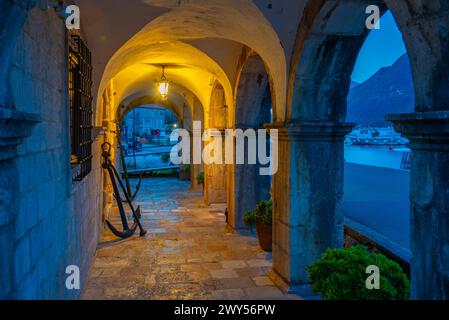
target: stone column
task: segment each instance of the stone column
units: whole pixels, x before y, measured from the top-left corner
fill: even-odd
[[[412,114],[390,115],[386,118],[393,123],[396,130],[409,139],[412,152],[411,185],[411,249],[412,253],[411,270],[411,282],[412,288],[411,295],[412,299],[449,299],[449,111],[440,111],[438,112],[423,112]]]
[[[229,225],[235,230],[244,229],[248,228],[243,224],[243,217],[246,211],[250,210],[253,211],[259,202],[270,199],[271,177],[269,176],[262,176],[259,171],[262,166],[261,166],[257,157],[258,143],[255,138],[256,149],[255,147],[256,154],[254,155],[257,159],[256,164],[248,164],[249,146],[248,141],[245,141],[244,152],[245,160],[245,164],[234,164],[228,166],[231,176],[229,181],[231,186],[230,195],[228,203],[229,217]],[[238,126],[240,130],[254,129],[249,126]],[[266,150],[268,150],[270,141],[268,135],[267,138]],[[257,128],[255,128],[256,135],[253,137],[257,138]],[[266,155],[268,151],[264,151]]]
[[[224,161],[225,148],[224,137],[225,132],[223,129],[219,129],[210,134],[212,137],[221,138],[223,139],[223,148],[222,152],[223,156],[223,164],[204,164],[205,174],[205,201],[207,205],[227,203],[227,167]],[[208,143],[205,143],[206,146]]]
[[[279,130],[279,169],[273,180],[273,258],[273,269],[272,276],[276,283],[287,291],[300,293],[307,289],[307,285],[310,283],[306,268],[319,259],[327,248],[339,247],[343,246],[344,231],[343,214],[341,203],[343,194],[344,148],[344,137],[351,132],[353,125],[342,123],[314,122],[299,122],[290,124],[285,127],[269,127]]]
[[[17,156],[16,147],[22,143],[24,138],[29,136],[34,125],[38,123],[38,117],[27,113],[20,112],[10,109],[5,109],[0,106],[0,250],[1,254],[0,263],[0,299],[8,299],[14,297],[15,283],[14,284],[15,254],[16,250],[15,245],[15,239],[16,221],[19,211],[18,203],[19,197],[19,174],[14,160]]]
[[[191,151],[190,157],[191,167],[190,171],[191,189],[193,191],[203,191],[203,184],[197,184],[197,178],[200,173],[204,171],[204,168],[202,162],[202,132],[203,134],[201,127],[200,129],[196,128],[190,132],[190,145]],[[196,156],[194,153],[195,151],[199,153]],[[195,149],[195,143],[198,144]]]

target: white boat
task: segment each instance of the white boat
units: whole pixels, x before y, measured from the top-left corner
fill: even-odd
[[[346,139],[345,142],[346,145],[374,146],[405,146],[409,141],[396,132],[391,128],[357,128],[350,133]]]

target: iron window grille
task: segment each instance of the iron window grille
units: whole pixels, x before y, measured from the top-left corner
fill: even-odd
[[[68,78],[69,86],[70,114],[71,130],[71,161],[72,167],[77,167],[77,172],[73,179],[75,181],[81,181],[91,172],[92,166],[92,146],[93,142],[92,135],[93,99],[91,91],[92,89],[92,58],[91,53],[81,38],[77,35],[71,35],[69,46],[69,74]]]

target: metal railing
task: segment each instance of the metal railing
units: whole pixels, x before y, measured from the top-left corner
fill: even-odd
[[[401,169],[404,170],[410,170],[411,168],[411,158],[412,160],[411,152],[405,152],[403,155],[401,163]]]
[[[179,170],[181,165],[175,165],[170,162],[169,158],[171,151],[171,149],[174,145],[168,145],[144,146],[140,150],[153,150],[166,148],[170,148],[169,150],[154,151],[152,152],[137,153],[136,147],[130,150],[123,147],[125,156],[125,162],[129,173],[134,174],[141,172],[144,173],[153,171],[168,170]],[[138,158],[153,156],[163,155],[168,154],[168,159],[166,165],[162,159],[159,163],[151,166],[138,167]],[[127,161],[128,159],[132,159],[132,162]]]

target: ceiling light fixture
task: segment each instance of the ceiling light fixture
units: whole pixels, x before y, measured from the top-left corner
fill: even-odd
[[[165,66],[162,66],[162,76],[160,81],[158,85],[159,89],[159,91],[163,100],[166,100],[168,96],[169,86],[169,82],[165,75]]]

